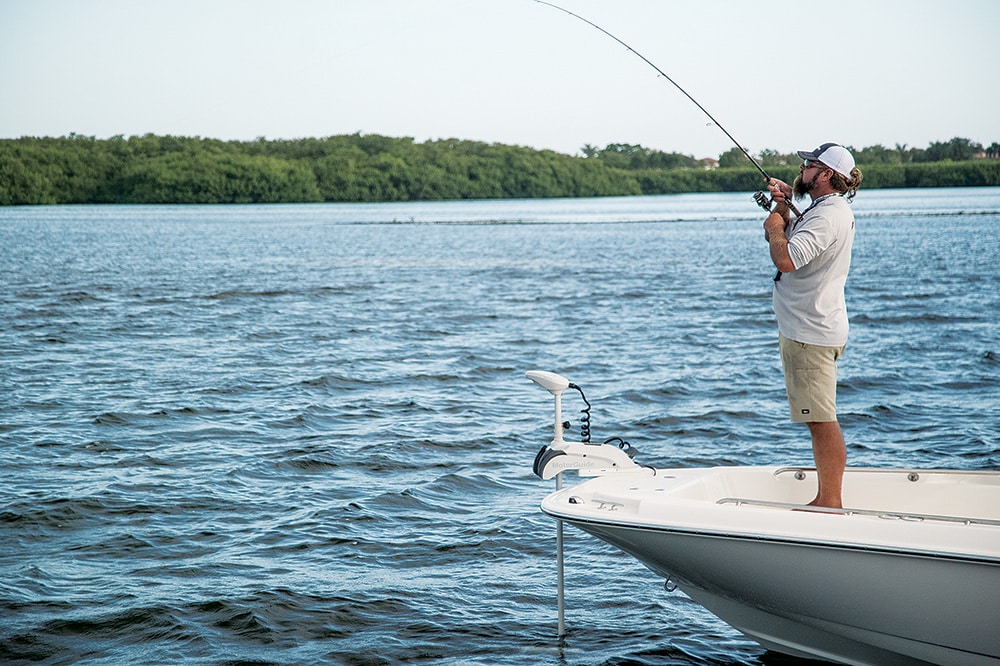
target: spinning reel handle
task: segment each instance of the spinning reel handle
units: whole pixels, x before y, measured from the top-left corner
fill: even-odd
[[[763,191],[758,191],[753,196],[754,201],[763,209],[770,212],[773,199],[768,194]],[[798,218],[802,215],[790,200],[786,204],[791,212]]]
[[[757,191],[753,196],[753,198],[758,205],[766,211],[770,211],[772,201],[768,194],[763,191]]]

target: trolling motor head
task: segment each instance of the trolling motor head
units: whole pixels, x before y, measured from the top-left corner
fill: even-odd
[[[544,388],[555,396],[569,388],[570,383],[566,378],[551,372],[536,370],[526,372],[527,378]]]
[[[528,378],[551,393],[555,398],[555,417],[554,436],[552,445],[564,444],[563,433],[564,428],[568,427],[568,422],[563,422],[561,411],[561,394],[572,385],[566,378],[555,373],[538,370],[526,372]]]

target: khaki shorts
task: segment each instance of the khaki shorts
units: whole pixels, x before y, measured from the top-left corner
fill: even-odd
[[[837,421],[836,400],[836,361],[844,354],[845,346],[830,347],[805,344],[788,339],[779,334],[779,344],[792,422],[826,422]]]

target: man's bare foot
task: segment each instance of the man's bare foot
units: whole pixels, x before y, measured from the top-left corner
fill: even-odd
[[[816,498],[806,506],[820,507],[824,508],[841,509],[843,508],[842,501],[832,500],[821,500],[820,498]]]

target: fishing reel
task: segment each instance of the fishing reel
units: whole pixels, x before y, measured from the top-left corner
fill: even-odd
[[[758,205],[763,209],[770,212],[771,208],[772,200],[766,192],[762,191],[757,191],[753,196],[753,198]]]
[[[765,191],[758,191],[753,196],[754,201],[763,209],[769,212],[774,201]],[[788,208],[797,218],[802,216],[800,212],[790,200],[786,199],[785,204]]]

